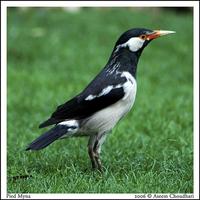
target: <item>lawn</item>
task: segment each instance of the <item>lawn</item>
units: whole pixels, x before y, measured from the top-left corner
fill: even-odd
[[[9,193],[193,193],[193,49],[192,14],[178,14],[170,11],[150,9],[145,10],[121,8],[93,9],[86,8],[74,13],[58,9],[45,9],[40,8],[24,10],[8,8],[8,41],[7,45],[8,59],[7,74],[8,78],[7,109],[8,113],[7,124],[7,166],[8,180],[7,185]],[[102,149],[102,159],[105,169],[103,173],[92,171],[87,153],[87,138],[73,138],[66,140],[57,141],[44,150],[36,152],[29,152],[23,151],[29,143],[47,129],[39,130],[38,125],[47,118],[56,107],[81,91],[105,65],[115,43],[120,34],[133,27],[144,27],[152,29],[163,29],[176,31],[176,33],[153,41],[144,51],[139,63],[137,77],[138,88],[136,101],[132,110],[114,129],[107,139]],[[30,176],[25,178],[19,176]]]

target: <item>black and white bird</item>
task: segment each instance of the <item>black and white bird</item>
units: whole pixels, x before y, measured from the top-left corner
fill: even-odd
[[[164,35],[175,33],[174,31],[152,30],[141,28],[135,28],[127,31],[120,36],[115,45],[111,55],[106,65],[103,69],[82,92],[65,103],[57,107],[49,119],[40,124],[39,129],[47,126],[54,125],[50,130],[46,132],[31,143],[26,150],[39,150],[44,148],[56,140],[64,138],[80,136],[89,136],[88,149],[89,157],[90,157],[93,168],[101,170],[102,166],[100,159],[100,155],[101,147],[108,134],[119,121],[121,119],[129,112],[134,103],[137,89],[136,74],[138,61],[143,50],[152,40]]]

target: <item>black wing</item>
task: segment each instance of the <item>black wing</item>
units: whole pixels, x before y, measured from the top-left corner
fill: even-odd
[[[95,78],[81,94],[77,96],[65,103],[57,107],[56,111],[52,114],[50,118],[38,126],[41,128],[45,127],[49,125],[56,124],[63,121],[67,119],[83,119],[90,116],[96,112],[106,107],[115,103],[119,100],[123,98],[124,94],[124,91],[122,86],[117,88],[113,87],[113,89],[109,92],[107,94],[98,96],[103,89],[110,85],[114,86],[119,85],[119,83],[123,84],[126,80],[125,78],[118,76],[120,77],[109,77],[105,78],[104,74],[101,74]],[[86,100],[86,98],[90,95],[96,95],[96,97],[90,100]],[[101,78],[104,77],[104,80]]]

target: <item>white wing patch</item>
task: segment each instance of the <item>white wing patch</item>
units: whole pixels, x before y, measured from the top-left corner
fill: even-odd
[[[85,98],[86,101],[89,101],[95,99],[95,98],[103,96],[107,94],[113,89],[115,89],[123,87],[125,93],[129,91],[126,90],[130,89],[128,88],[132,86],[130,85],[137,85],[135,80],[134,78],[129,72],[125,71],[121,73],[121,77],[125,77],[127,80],[128,81],[123,84],[119,84],[115,86],[111,85],[110,85],[105,88],[97,95],[90,95]],[[126,98],[126,95],[123,97]]]
[[[97,95],[90,95],[84,99],[87,101],[89,101],[101,96],[103,96],[107,94],[113,89],[119,88],[124,86],[121,84],[119,84],[115,86],[111,85],[110,85],[105,88]]]
[[[113,88],[112,84],[111,86],[109,86],[103,89],[102,92],[97,96],[100,96],[108,94]]]
[[[86,100],[91,100],[97,97],[96,95],[90,95],[86,98],[84,99]]]

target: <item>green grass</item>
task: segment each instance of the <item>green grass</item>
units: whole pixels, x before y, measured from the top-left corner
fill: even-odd
[[[117,8],[103,9],[84,9],[76,13],[71,13],[58,9],[42,9],[38,8],[25,11],[21,11],[14,9],[8,9],[8,89],[7,150],[8,193],[15,193],[164,193],[193,193],[193,76],[192,15],[179,15],[169,11],[139,10]],[[102,150],[102,160],[105,167],[104,173],[92,172],[87,152],[87,138],[73,138],[56,142],[44,150],[37,152],[24,152],[26,145],[46,130],[38,130],[39,123],[46,119],[57,106],[81,91],[90,81],[105,65],[116,40],[122,32],[133,27],[144,27],[154,29],[160,29],[175,30],[176,34],[164,37],[152,42],[144,51],[139,63],[137,76],[138,90],[135,104],[132,110],[115,128],[106,140]],[[31,175],[29,179],[13,179],[14,176]]]

